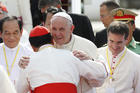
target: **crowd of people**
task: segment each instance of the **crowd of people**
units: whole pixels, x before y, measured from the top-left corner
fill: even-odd
[[[0,3],[0,72],[1,76],[0,81],[3,85],[0,86],[0,93],[140,93],[140,69],[139,71],[140,64],[139,60],[140,58],[140,40],[139,36],[140,34],[140,30],[135,27],[135,18],[137,14],[130,10],[120,7],[120,5],[113,1],[104,1],[100,6],[100,19],[106,28],[99,32],[94,37],[94,32],[92,28],[91,23],[89,19],[86,15],[80,14],[68,13],[62,8],[62,4],[60,0],[36,0],[37,7],[34,8],[39,8],[40,12],[35,12],[42,17],[37,20],[37,16],[31,12],[30,8],[34,10],[33,5],[29,5],[34,0],[2,0]]]

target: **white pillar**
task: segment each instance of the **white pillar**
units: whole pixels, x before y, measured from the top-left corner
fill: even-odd
[[[71,4],[72,12],[72,13],[76,13],[81,14],[81,0],[72,0]]]

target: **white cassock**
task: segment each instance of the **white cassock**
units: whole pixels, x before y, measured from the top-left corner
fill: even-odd
[[[55,45],[54,45],[56,48],[70,50],[71,51],[75,50],[79,50],[83,51],[93,58],[93,59],[96,58],[97,58],[97,48],[95,44],[87,39],[79,36],[77,35],[72,34],[72,36],[70,42],[61,46]]]
[[[69,50],[71,51],[75,50],[79,50],[83,51],[93,58],[94,59],[98,58],[97,57],[97,48],[95,44],[87,39],[81,37],[76,35],[72,34],[72,37],[70,42],[69,43],[62,46],[54,46],[57,48]],[[95,89],[94,88],[89,86],[89,85],[86,81],[85,79],[81,78],[81,79],[78,86],[78,93],[95,93]]]
[[[35,89],[46,84],[59,83],[70,83],[77,87],[81,76],[87,79],[89,83],[90,86],[98,86],[102,85],[103,82],[107,75],[104,65],[102,63],[89,60],[83,62],[73,56],[72,52],[62,49],[58,49],[54,48],[50,45],[45,45],[41,47],[39,52],[33,54],[30,58],[30,62],[28,66],[20,75],[19,79],[19,83],[17,83],[17,92],[20,93],[27,93],[30,89],[31,88],[36,93],[56,93],[51,90],[49,91],[48,89],[44,90],[46,92],[36,92]],[[58,93],[63,93],[63,91],[60,91],[54,88],[53,91],[58,91],[56,92]],[[72,93],[78,93],[76,92],[71,92]],[[96,79],[96,83],[94,82]],[[65,93],[69,93],[69,92],[65,92]]]
[[[113,72],[112,79],[112,80],[109,78],[110,74],[108,77],[105,81],[103,85],[102,86],[102,87],[97,88],[97,93],[110,93],[108,92],[111,91],[111,90],[115,92],[110,92],[111,93],[140,93],[140,68],[139,70],[140,66],[140,55],[138,55],[125,47],[125,49],[115,57],[114,58],[111,52],[108,48],[109,47],[102,47],[104,48],[99,48],[99,54],[101,54],[105,59],[107,63],[107,53],[108,55],[109,63],[111,67],[116,66],[118,63],[118,65]],[[119,63],[120,58],[121,60]],[[107,52],[108,50],[108,54]],[[124,58],[123,56],[124,54]],[[105,91],[109,91],[107,92]],[[108,66],[108,63],[107,64]]]
[[[16,93],[16,91],[8,76],[6,72],[4,70],[2,66],[0,66],[0,82],[1,84],[0,89],[0,93]]]
[[[26,56],[30,56],[32,52],[30,49],[26,48],[26,46],[24,46],[21,44],[20,43],[17,47],[13,48],[9,48],[3,43],[1,43],[0,46],[0,65],[2,65],[7,73],[9,72],[10,75],[9,76],[13,84],[15,84],[18,78],[20,70],[20,66],[19,68],[18,63],[21,57]]]

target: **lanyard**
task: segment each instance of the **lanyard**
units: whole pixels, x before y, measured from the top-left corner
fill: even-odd
[[[8,75],[9,76],[10,76],[10,72],[7,59],[6,53],[4,45],[3,46],[4,55],[5,57],[6,67]],[[18,48],[14,59],[11,66],[11,73],[14,66],[14,64],[16,60],[20,47],[18,45]]]
[[[114,69],[111,69],[111,65],[109,61],[108,51],[108,47],[106,50],[106,52],[107,60],[110,71],[110,77],[109,77],[112,81],[112,76],[114,71],[119,64],[120,64],[126,53],[127,47],[125,50],[123,54],[120,58],[116,65],[115,65]]]

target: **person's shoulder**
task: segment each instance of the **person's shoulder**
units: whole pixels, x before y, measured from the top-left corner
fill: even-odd
[[[101,34],[107,34],[107,29],[102,29],[102,30],[96,33],[96,35]]]
[[[128,65],[131,66],[135,72],[140,72],[139,68],[140,66],[140,61],[139,63],[140,57],[140,55],[139,55],[127,48],[126,56],[125,59]],[[130,65],[130,64],[131,64],[132,65]]]
[[[70,54],[71,52],[71,51],[64,49],[59,49],[52,47],[48,47],[50,48],[46,48],[42,50],[35,53],[34,55],[39,55],[43,54],[48,55],[46,54],[51,55],[55,55],[53,54],[57,55]]]
[[[139,31],[140,33],[140,28],[138,28],[136,27],[134,32],[137,31]]]
[[[138,41],[136,41],[136,44],[140,46],[140,42]]]
[[[98,52],[102,52],[106,50],[107,48],[107,46],[102,46],[104,47],[97,48]]]
[[[140,50],[140,42],[139,41],[135,41],[136,43],[136,49],[140,51],[139,48]]]
[[[32,51],[32,49],[30,49],[27,45],[21,44],[20,43],[20,47],[26,51]]]
[[[21,43],[19,43],[20,47],[22,50],[23,51],[24,51],[28,53],[33,53],[33,50],[26,45],[25,45]]]
[[[79,17],[83,17],[88,18],[86,15],[82,14],[71,13],[67,13],[71,16]]]
[[[96,46],[93,42],[85,38],[81,37],[77,35],[73,35],[75,39],[75,42],[79,44],[83,44],[89,46],[89,45],[92,46]]]
[[[136,50],[139,55],[140,55],[140,42],[136,41]]]
[[[128,60],[129,59],[131,59],[133,62],[135,67],[137,65],[139,68],[140,66],[140,61],[139,63],[140,57],[140,55],[130,50],[128,50],[129,54]]]
[[[108,38],[107,37],[107,29],[104,29],[96,33],[96,37],[95,41],[99,39],[100,40]]]
[[[135,59],[140,58],[140,55],[134,52],[127,48],[127,52],[129,56],[129,58],[132,58],[132,60],[137,60]]]
[[[137,35],[140,35],[140,28],[135,28],[134,32],[133,33],[134,38],[136,38],[136,41],[139,36]]]
[[[43,59],[48,58],[46,59],[51,59],[52,57],[57,58],[64,59],[70,57],[74,56],[73,55],[73,53],[69,50],[63,49],[59,49],[52,47],[48,48],[47,48],[38,52],[34,53],[35,54],[31,57],[34,59],[42,58]],[[42,55],[43,55],[43,56],[42,57]]]
[[[79,21],[86,22],[90,21],[88,17],[89,16],[87,16],[83,14],[79,14],[71,13],[67,13],[70,15],[74,22],[78,20]]]
[[[74,36],[76,40],[86,42],[91,43],[95,44],[94,43],[87,39],[80,36],[74,34],[73,36]]]

